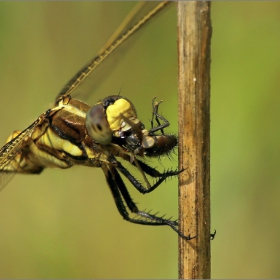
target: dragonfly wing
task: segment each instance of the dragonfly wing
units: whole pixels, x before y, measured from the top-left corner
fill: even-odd
[[[171,2],[143,2],[145,3],[140,3],[132,10],[99,52],[96,57],[83,67],[65,86],[57,96],[56,102],[60,96],[71,94],[72,97],[84,100],[84,101],[88,100],[92,94],[108,76],[119,62],[119,61],[124,54],[124,50],[128,51],[127,44],[132,42],[131,37],[145,24],[151,19],[161,10]]]
[[[18,165],[16,160],[15,159],[16,157],[22,150],[27,144],[26,140],[30,137],[37,125],[39,121],[39,119],[35,120],[31,125],[21,132],[15,137],[13,138],[3,146],[0,150],[0,191],[5,187],[12,178],[17,172],[18,171],[17,169]]]
[[[9,183],[16,173],[17,172],[13,172],[1,171],[0,176],[0,190],[1,192],[3,188],[4,189],[5,186]]]

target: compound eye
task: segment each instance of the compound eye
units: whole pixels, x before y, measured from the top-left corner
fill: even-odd
[[[88,111],[88,112],[86,116],[86,128],[88,132],[89,135],[98,143],[103,144],[101,145],[106,145],[110,143],[112,139],[112,132],[107,121],[105,112],[102,104],[98,104],[94,106]]]

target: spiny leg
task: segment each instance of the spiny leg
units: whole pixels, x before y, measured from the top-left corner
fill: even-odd
[[[136,164],[134,160],[131,163],[130,157],[127,156],[127,154],[118,153],[118,157],[119,156],[123,159],[136,167],[140,172],[144,178],[145,179],[146,177],[145,173],[146,174],[154,178],[159,178],[157,182],[153,185],[151,186],[148,180],[146,178],[145,183],[146,181],[146,189],[125,167],[111,154],[108,158],[109,162],[123,174],[133,185],[139,192],[144,193],[148,193],[152,191],[160,185],[163,181],[169,177],[176,176],[177,176],[186,169],[178,170],[169,170],[165,171],[162,173],[157,170],[154,168],[143,162],[139,159],[136,159],[138,164]]]
[[[140,216],[146,220],[144,224],[147,225],[167,225],[171,227],[178,235],[187,240],[189,240],[196,237],[190,237],[190,235],[186,236],[181,233],[178,229],[178,223],[177,221],[173,221],[169,219],[164,219],[163,217],[165,216],[159,217],[157,216],[143,211],[139,211],[138,208],[132,200],[128,191],[120,176],[116,170],[116,178],[119,183],[118,186],[121,193],[124,199],[128,206],[130,205],[129,210],[130,208],[131,212],[135,214]],[[131,203],[132,201],[132,205],[135,207],[131,207]],[[140,220],[135,220],[138,221]]]
[[[147,170],[141,166],[142,170],[149,175],[153,176],[154,177],[159,177],[159,178],[156,183],[151,186],[150,183],[148,187],[148,188],[143,187],[143,185],[126,169],[120,162],[116,161],[115,163],[114,161],[114,166],[126,177],[139,192],[143,194],[152,192],[154,190],[167,178],[171,176],[177,176],[180,172],[184,171],[169,171],[162,173],[160,173],[156,170],[152,168],[147,165],[146,166],[150,168],[150,169],[147,168]],[[143,163],[140,161],[139,161],[139,162]],[[146,172],[148,170],[150,171]]]
[[[181,233],[178,229],[178,225],[177,221],[173,221],[166,219],[162,217],[158,217],[155,215],[141,211],[139,211],[136,205],[133,201],[123,181],[117,171],[112,165],[108,166],[103,165],[102,168],[106,177],[107,182],[109,186],[115,201],[118,210],[124,219],[132,223],[146,225],[159,226],[166,225],[171,227],[178,235],[187,240],[194,238],[195,237],[186,236]],[[145,220],[133,218],[130,217],[128,212],[124,203],[125,202],[131,212],[145,219]]]
[[[128,221],[134,223],[148,225],[150,224],[155,225],[162,225],[162,223],[155,222],[153,221],[149,221],[149,217],[147,217],[147,220],[142,220],[130,218],[129,214],[124,203],[125,202],[131,212],[136,214],[139,212],[138,208],[134,202],[133,201],[126,187],[116,169],[112,166],[107,166],[103,165],[102,168],[104,172],[106,179],[111,191],[118,209],[123,218]]]
[[[162,173],[160,172],[154,168],[145,163],[138,159],[138,164],[139,164],[141,168],[144,172],[152,177],[156,178],[161,177],[165,177],[165,179],[172,176],[176,176],[178,175],[186,169],[178,170],[169,170],[165,171]],[[131,164],[135,165],[134,162]]]

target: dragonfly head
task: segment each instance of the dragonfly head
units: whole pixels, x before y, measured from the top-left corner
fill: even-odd
[[[91,108],[88,112],[86,118],[86,126],[88,133],[93,139],[96,142],[102,145],[106,145],[113,143],[121,146],[136,155],[153,157],[160,156],[169,152],[177,145],[177,137],[174,135],[156,134],[145,129],[144,124],[138,119],[135,107],[128,99],[116,95],[114,96],[109,96]]]
[[[120,96],[109,96],[103,100],[92,107],[88,112],[86,116],[86,127],[89,135],[98,143],[104,145],[111,144],[113,137],[121,138],[125,135],[127,131],[131,130],[131,126],[123,119],[137,120],[135,107],[133,105],[130,101]]]

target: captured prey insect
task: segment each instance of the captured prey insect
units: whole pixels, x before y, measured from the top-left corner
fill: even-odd
[[[143,17],[132,25],[125,28],[126,32],[121,32],[88,64],[73,77],[57,96],[54,107],[39,116],[37,120],[24,130],[15,132],[0,150],[0,181],[3,187],[15,173],[28,173],[39,174],[45,167],[69,168],[75,165],[80,165],[102,168],[118,209],[123,218],[133,223],[148,225],[168,225],[182,237],[189,240],[191,236],[185,236],[179,231],[177,222],[145,212],[139,211],[129,194],[120,174],[127,178],[130,183],[141,193],[149,193],[158,187],[166,178],[178,175],[182,171],[167,171],[161,173],[141,160],[150,157],[158,157],[169,153],[177,146],[177,139],[175,135],[165,134],[164,130],[170,123],[157,112],[159,104],[153,100],[152,107],[152,127],[148,131],[142,122],[138,119],[135,107],[128,99],[115,95],[107,97],[92,107],[74,98],[74,92],[83,83],[92,80],[94,70],[106,60],[130,37],[164,7],[167,3],[160,3]],[[144,181],[146,188],[122,165],[119,158],[136,167]],[[145,175],[158,179],[152,186]],[[136,216],[131,218],[129,211]]]

